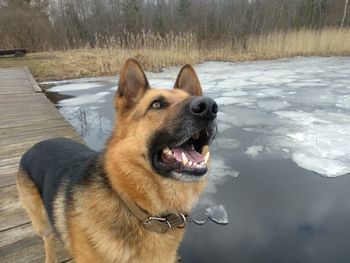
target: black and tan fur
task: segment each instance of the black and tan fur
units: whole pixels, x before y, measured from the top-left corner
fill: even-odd
[[[144,262],[163,263],[176,261],[177,250],[184,233],[184,229],[172,229],[164,233],[157,233],[147,230],[125,205],[120,198],[121,194],[151,215],[161,215],[180,212],[189,213],[206,183],[206,176],[180,174],[182,178],[176,178],[171,171],[159,169],[153,164],[154,153],[167,145],[191,136],[195,132],[205,129],[207,136],[201,146],[202,155],[206,153],[215,133],[214,115],[206,119],[191,113],[190,104],[202,96],[202,90],[195,72],[190,65],[183,66],[173,90],[151,89],[143,71],[135,60],[129,58],[123,68],[120,77],[118,90],[115,96],[116,120],[117,124],[103,152],[99,153],[73,141],[62,138],[40,142],[27,151],[22,158],[17,178],[17,184],[21,200],[29,215],[36,233],[42,237],[45,243],[46,263],[57,262],[54,251],[56,236],[63,241],[76,263],[102,262]]]

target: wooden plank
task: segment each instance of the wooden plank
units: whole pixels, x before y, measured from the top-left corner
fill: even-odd
[[[19,90],[25,91],[27,90],[32,92],[33,94],[32,90],[27,87],[28,86],[26,77],[22,79],[11,80],[13,79],[3,80],[1,83],[1,89],[6,89]]]
[[[16,184],[16,174],[18,170],[18,164],[14,165],[16,166],[10,167],[12,168],[6,167],[8,168],[7,172],[5,169],[1,169],[2,167],[0,169],[0,188],[11,186]]]
[[[37,112],[32,110],[30,111],[25,111],[20,115],[16,112],[9,112],[2,114],[0,121],[12,120],[16,120],[32,118],[38,118],[47,119],[51,117],[51,115],[55,115],[63,117],[57,110],[56,108],[47,107],[46,110],[45,115],[37,114],[34,116],[33,117],[33,112]]]
[[[24,142],[22,141],[26,139],[24,138],[16,138],[18,142],[10,144],[4,145],[0,148],[0,168],[14,162],[10,161],[15,159],[20,156],[28,149],[36,143],[40,141],[46,140],[51,138],[55,138],[62,137],[67,138],[83,143],[83,142],[80,136],[72,132],[65,130],[67,129],[62,129],[61,131],[59,130],[55,131],[58,133],[52,132],[49,137],[47,134],[39,134],[36,136],[31,136],[33,140]],[[8,142],[7,140],[3,140],[4,142]]]
[[[19,116],[7,115],[7,114],[3,116],[0,120],[0,125],[4,124],[17,123],[22,123],[27,122],[31,120],[38,121],[42,120],[40,121],[52,120],[52,117],[60,118],[62,119],[63,117],[57,110],[53,109],[48,109],[47,112],[48,110],[51,114],[50,115],[46,114],[45,115],[37,114],[33,116],[33,112],[22,113],[24,114]]]
[[[0,175],[0,188],[5,188],[3,187],[11,186],[16,184],[15,178],[17,170],[11,170],[13,171],[3,172]]]
[[[21,225],[25,224],[30,222],[29,218],[26,213],[18,197],[18,192],[15,184],[10,186],[0,188],[0,232]]]
[[[13,156],[15,157],[5,158],[0,159],[0,167],[4,166],[13,165],[17,164],[19,161],[21,157],[19,156]]]
[[[24,70],[27,75],[29,81],[33,90],[36,92],[42,93],[42,91],[38,84],[37,83],[34,79],[28,68],[29,67],[24,67]]]
[[[30,130],[26,130],[27,126],[14,127],[10,129],[13,133],[0,131],[0,151],[0,155],[6,151],[11,150],[15,148],[17,149],[19,144],[25,144],[32,141],[36,142],[39,140],[44,140],[49,138],[62,137],[74,137],[75,133],[69,130],[71,127],[61,123],[54,123],[50,124],[36,127],[28,126],[34,129]],[[25,139],[26,135],[31,136],[31,138]],[[45,131],[50,132],[50,134],[45,133]],[[23,131],[23,135],[19,133]],[[1,147],[7,147],[6,149]]]
[[[33,144],[25,144],[26,146],[15,151],[7,151],[8,148],[2,149],[4,150],[0,152],[0,167],[4,166],[18,162],[20,158],[26,149],[30,147],[36,143],[37,142],[46,140],[52,138],[61,137],[70,138],[81,142],[78,137],[77,134],[68,131],[64,128],[65,129],[59,129],[55,131],[52,131],[49,136],[41,131],[42,134],[37,134],[30,136],[33,140]],[[22,143],[26,136],[22,137],[23,136],[19,137],[16,137],[11,139],[12,143],[11,146],[15,143]],[[9,140],[2,140],[5,142],[11,141]],[[2,144],[1,142],[0,145]]]
[[[2,263],[44,263],[44,247],[42,239],[38,236],[34,236],[32,237],[20,240],[14,243],[9,246],[5,246],[0,248],[0,258]],[[56,254],[58,258],[59,262],[67,262],[70,258],[70,257],[63,247],[62,243],[58,241],[57,244]]]
[[[8,245],[16,242],[22,239],[26,239],[35,236],[32,227],[30,223],[27,223],[22,225],[2,231],[1,232],[0,247],[8,246]]]
[[[2,84],[5,83],[16,83],[18,82],[27,83],[27,75],[23,70],[22,74],[1,74],[0,76],[2,79]],[[2,86],[4,86],[3,84]]]
[[[16,87],[10,87],[7,89],[0,89],[0,94],[1,96],[5,95],[16,94],[20,95],[29,94],[33,92],[31,91],[24,91],[20,88],[16,89]],[[18,86],[20,85],[15,85]]]
[[[83,143],[82,139],[74,130],[42,92],[27,68],[13,68],[9,69],[0,69],[0,187],[0,262],[44,262],[44,252],[43,243],[40,237],[36,236],[33,230],[28,217],[19,200],[15,183],[16,175],[20,159],[25,151],[39,141],[56,137],[68,137]],[[71,262],[69,257],[60,244],[58,252],[60,262]]]
[[[2,174],[8,175],[10,173],[16,172],[18,169],[18,163],[12,163],[14,164],[3,165],[5,166],[0,166],[0,178],[4,175]]]
[[[33,104],[32,105],[24,103],[25,104],[21,104],[21,107],[13,108],[4,106],[3,103],[0,103],[3,108],[1,110],[1,115],[14,114],[14,116],[19,115],[22,113],[27,112],[31,112],[33,115],[36,111],[36,114],[44,112],[49,109],[56,109],[50,107],[54,105],[49,106],[49,103]],[[11,104],[7,105],[10,106]]]
[[[21,105],[20,103],[49,103],[49,100],[45,101],[44,102],[42,96],[38,96],[37,94],[26,94],[23,96],[18,96],[16,93],[15,95],[11,94],[4,95],[2,95],[0,99],[1,104],[8,105],[10,105],[14,103],[18,103],[20,105]]]
[[[0,143],[2,144],[0,148],[0,155],[3,159],[9,152],[12,157],[14,153],[23,154],[23,152],[38,142],[44,140],[51,138],[62,137],[69,138],[77,141],[83,143],[83,141],[79,135],[70,131],[66,129],[64,131],[59,134],[59,136],[54,136],[57,135],[53,133],[49,135],[47,134],[40,137],[36,137],[32,136],[32,138],[27,139],[17,143],[11,143],[11,141],[7,140],[1,140]]]
[[[1,262],[40,262],[44,257],[44,247],[41,238],[36,235],[33,230],[31,223],[28,223],[12,228],[0,232],[2,238],[0,240],[0,256]],[[64,251],[62,244],[58,241],[58,247],[57,252],[61,261],[69,259],[69,255]],[[16,261],[18,256],[22,256],[20,255],[25,256],[26,261]],[[40,255],[40,257],[36,256]]]
[[[26,72],[25,72],[19,68],[18,68],[14,70],[5,70],[2,68],[0,73],[0,77],[5,80],[11,79],[12,80],[19,79],[25,77],[26,79],[27,75]]]
[[[21,155],[29,148],[39,141],[42,141],[51,138],[55,138],[62,137],[67,138],[83,143],[83,142],[79,136],[80,135],[74,134],[68,134],[66,131],[65,133],[61,132],[56,136],[49,137],[46,135],[38,137],[33,138],[33,142],[26,142],[22,144],[17,144],[16,147],[10,146],[7,149],[9,149],[8,151],[6,150],[0,151],[0,159],[10,159],[19,155]],[[39,139],[41,140],[36,140]]]
[[[65,127],[70,128],[69,124],[65,122],[63,117],[58,115],[44,122],[40,120],[35,119],[32,121],[29,119],[25,121],[17,122],[16,121],[12,122],[6,122],[2,124],[0,124],[0,134],[8,134],[14,131],[18,130],[35,129],[39,128],[60,127]]]
[[[47,128],[43,127],[40,127],[40,129],[34,129],[17,131],[13,131],[10,133],[1,133],[0,136],[0,145],[7,145],[11,141],[13,143],[18,143],[23,141],[29,136],[34,139],[38,141],[47,139],[49,135],[50,138],[54,137],[58,137],[73,136],[77,134],[73,131],[67,130],[67,126],[62,126],[64,127],[56,127],[52,128],[52,127]],[[7,154],[6,154],[6,156],[12,156]],[[0,157],[1,159],[1,155],[0,153]],[[11,152],[8,153],[11,154]]]
[[[6,118],[0,119],[0,128],[5,127],[15,127],[26,126],[39,122],[43,122],[47,123],[48,122],[57,123],[57,120],[60,121],[64,118],[60,115],[57,111],[52,113],[53,116],[43,115],[37,115],[33,117],[29,118],[26,116],[18,116],[11,118]]]

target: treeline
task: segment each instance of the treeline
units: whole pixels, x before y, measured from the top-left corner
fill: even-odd
[[[132,48],[132,38],[142,39],[144,32],[151,32],[159,38],[163,38],[170,32],[175,35],[190,33],[194,35],[199,45],[215,45],[223,41],[230,41],[243,43],[253,36],[259,36],[278,31],[293,31],[301,29],[322,29],[330,27],[350,27],[350,12],[347,6],[349,0],[0,0],[0,48],[25,47],[34,51],[81,48],[85,47],[99,47],[113,43],[117,45],[125,42],[131,45],[127,48]]]

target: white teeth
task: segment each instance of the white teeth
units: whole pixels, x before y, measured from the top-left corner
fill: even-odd
[[[163,151],[164,153],[168,153],[170,151],[169,147],[167,147],[163,149]]]
[[[191,166],[191,168],[193,164],[192,161],[189,161],[188,164],[188,166]]]
[[[191,147],[193,151],[194,149],[194,145],[192,143]]]
[[[210,152],[207,152],[207,153],[204,158],[204,161],[206,165],[209,159],[210,153]]]
[[[182,152],[182,162],[185,166],[188,162],[188,160],[184,152]]]
[[[170,147],[167,147],[163,149],[163,153],[164,153],[170,156],[171,155],[173,155],[173,152],[168,148]]]

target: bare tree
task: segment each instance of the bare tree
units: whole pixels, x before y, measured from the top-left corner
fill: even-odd
[[[341,28],[343,28],[345,19],[346,17],[348,2],[348,0],[345,0],[344,9],[343,15],[341,23]]]
[[[108,39],[118,39],[124,42],[131,34],[140,34],[144,31],[158,33],[163,36],[170,32],[190,32],[195,34],[200,45],[214,45],[225,39],[236,41],[245,42],[250,36],[267,34],[276,31],[296,30],[304,28],[313,28],[320,29],[328,27],[349,27],[348,6],[348,0],[305,0],[0,0],[0,48],[22,46],[37,51],[51,49],[64,49],[103,45]]]

